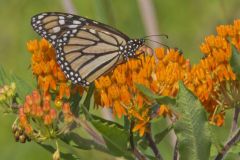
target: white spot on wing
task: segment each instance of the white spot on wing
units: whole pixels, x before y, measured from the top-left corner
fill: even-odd
[[[59,20],[59,24],[62,25],[66,24],[65,23],[65,21],[66,20],[63,19]]]
[[[59,32],[61,28],[58,26],[59,27],[54,27],[53,30],[54,34],[55,33]]]
[[[89,29],[90,32],[94,34],[96,33],[96,30],[93,29]]]
[[[75,20],[74,19],[73,24],[81,24],[81,22],[77,20]]]
[[[60,21],[61,20],[62,20],[66,19],[62,16],[59,16]]]
[[[53,35],[49,37],[52,39],[56,39],[56,35]]]
[[[38,19],[42,19],[44,16],[45,15],[40,15],[39,14]]]
[[[70,25],[67,27],[71,28],[75,28],[79,26],[77,25]]]
[[[71,31],[73,32],[71,33],[76,33],[77,31],[77,29],[75,29]]]

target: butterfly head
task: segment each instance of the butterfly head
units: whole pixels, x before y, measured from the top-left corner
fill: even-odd
[[[132,39],[128,41],[126,45],[122,46],[120,46],[120,50],[123,55],[124,59],[133,58],[137,56],[136,53],[137,50],[144,45],[145,41],[144,39]]]

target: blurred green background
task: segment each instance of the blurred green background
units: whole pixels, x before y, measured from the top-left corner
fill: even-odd
[[[169,39],[164,41],[169,47],[176,47],[182,50],[186,58],[190,59],[192,63],[197,63],[202,55],[200,54],[199,47],[204,40],[205,36],[216,33],[215,27],[220,24],[232,24],[234,19],[240,18],[240,0],[203,0],[199,1],[195,0],[152,0],[153,10],[156,16],[156,20],[154,20],[158,26],[159,33],[164,33],[168,35]],[[15,73],[22,78],[26,80],[30,84],[34,81],[31,72],[28,68],[30,63],[30,55],[26,48],[27,41],[40,37],[35,33],[30,25],[30,18],[35,14],[46,11],[57,11],[66,12],[63,0],[42,0],[38,1],[28,0],[0,0],[0,24],[1,28],[0,33],[0,64],[4,66],[8,71]],[[145,36],[146,32],[144,26],[144,22],[141,16],[145,12],[139,8],[140,0],[73,0],[72,2],[77,14],[106,23],[117,28],[131,37],[135,38]],[[33,160],[51,159],[51,155],[40,147],[34,143],[28,143],[23,145],[15,142],[11,133],[11,125],[14,120],[15,116],[8,116],[0,115],[0,120],[1,124],[0,131],[0,160],[6,160],[10,159],[15,160]],[[83,159],[111,159],[113,158],[95,151],[88,152],[83,152]],[[166,141],[160,146],[165,154],[165,158],[169,159],[171,155],[169,148],[165,149]],[[160,131],[164,120],[161,120],[155,124],[159,125]],[[228,128],[229,122],[224,125],[224,128]],[[223,138],[226,134],[222,133]]]

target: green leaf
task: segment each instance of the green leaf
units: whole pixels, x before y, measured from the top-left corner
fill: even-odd
[[[135,84],[137,88],[141,93],[149,98],[149,99],[156,100],[159,105],[163,104],[167,105],[174,106],[176,102],[175,99],[167,96],[160,96],[155,94],[149,89],[143,85],[141,84]]]
[[[204,108],[201,104],[197,97],[194,96],[191,92],[191,91],[186,88],[185,87],[182,81],[180,81],[179,84],[179,92],[177,96],[176,102],[176,106],[178,110],[180,115],[178,120],[174,126],[174,129],[177,135],[179,143],[179,147],[180,159],[185,160],[205,160],[209,159],[210,151],[210,142],[209,135],[207,130],[208,128],[208,124],[206,114]]]
[[[168,127],[161,132],[157,134],[154,136],[155,142],[157,144],[159,144],[163,139],[173,128],[173,126],[170,126]]]
[[[52,154],[57,150],[55,149],[57,148],[53,147],[53,145],[48,143],[49,144],[45,143],[36,143],[39,145],[44,148],[44,149],[48,151]],[[61,156],[61,158],[65,159],[66,160],[72,159],[76,159],[72,154],[68,153],[66,153],[60,152]]]
[[[32,87],[29,86],[31,85],[29,85],[24,81],[16,75],[12,73],[10,73],[7,71],[0,65],[0,85],[6,84],[10,84],[11,82],[15,82],[16,84],[16,91],[21,99],[23,100],[26,95],[32,91]]]
[[[99,131],[104,139],[107,146],[109,150],[113,155],[118,156],[124,156],[129,159],[133,159],[132,158],[129,151],[128,150],[128,145],[129,135],[127,131],[119,124],[118,123],[103,119],[94,115],[90,116],[92,117],[91,122],[94,127]]]
[[[74,147],[85,150],[89,150],[93,149],[100,150],[98,151],[109,153],[107,149],[103,146],[99,144],[92,140],[87,139],[82,137],[77,133],[72,132],[63,136],[61,136],[61,140],[65,141],[64,142],[68,144],[73,143]]]
[[[220,133],[222,128],[219,127],[214,125],[208,125],[208,129],[210,137],[211,143],[212,143],[212,147],[210,148],[214,147],[216,149],[216,153],[221,150],[223,145],[220,140],[218,135],[219,131]],[[215,152],[214,155],[216,155]],[[212,155],[212,150],[211,153]]]
[[[89,111],[90,107],[91,99],[93,95],[95,87],[94,83],[91,83],[88,89],[88,90],[84,103],[83,103],[87,110]]]
[[[81,98],[80,94],[77,93],[77,94],[71,96],[70,99],[71,105],[71,109],[73,114],[78,117],[80,108],[79,105],[79,101],[80,103]]]
[[[235,73],[239,75],[240,71],[240,54],[239,54],[237,49],[236,49],[234,45],[230,46],[232,47],[232,56],[230,60],[230,64],[234,72]]]

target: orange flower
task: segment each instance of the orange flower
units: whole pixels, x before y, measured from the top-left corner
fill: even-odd
[[[43,92],[46,95],[50,94],[50,91],[55,91],[53,92],[57,93],[58,98],[62,99],[64,97],[69,98],[70,96],[70,89],[71,87],[64,75],[64,74],[61,70],[61,69],[57,63],[55,55],[55,50],[44,38],[40,41],[35,40],[27,42],[27,47],[29,51],[32,55],[32,61],[31,65],[33,74],[37,77],[39,87]],[[81,92],[82,90],[80,86],[77,86],[78,90]]]
[[[178,85],[178,80],[183,79],[186,71],[190,67],[186,63],[187,61],[177,51],[173,49],[166,51],[163,49],[157,49],[156,51],[157,57],[160,59],[155,59],[153,56],[148,54],[139,56],[139,59],[131,59],[124,64],[117,66],[111,75],[103,76],[95,81],[97,96],[101,98],[101,100],[97,100],[101,106],[112,107],[113,113],[119,117],[119,118],[123,115],[127,115],[131,119],[133,118],[135,125],[132,131],[138,131],[142,136],[147,129],[148,124],[150,120],[150,112],[151,102],[138,91],[135,86],[136,83],[143,84],[154,92],[161,95],[175,96],[177,92]],[[170,115],[170,111],[167,113],[165,113]]]
[[[205,42],[199,47],[205,56],[199,63],[191,67],[189,60],[184,59],[183,54],[181,54],[175,49],[166,50],[162,48],[157,48],[155,51],[155,57],[147,51],[144,57],[142,54],[138,59],[130,59],[124,64],[117,66],[111,75],[103,76],[95,81],[97,97],[101,97],[101,101],[97,100],[102,106],[113,108],[115,114],[119,117],[126,115],[135,122],[134,131],[138,131],[143,135],[147,128],[150,118],[149,112],[151,104],[152,103],[148,100],[136,89],[135,84],[138,83],[142,84],[150,89],[155,93],[159,95],[170,96],[176,96],[178,89],[178,81],[182,80],[187,87],[198,97],[208,112],[209,112],[212,116],[218,106],[228,103],[219,98],[222,96],[219,94],[226,92],[226,88],[223,90],[228,81],[235,81],[236,77],[229,63],[231,56],[231,43],[240,51],[240,20],[236,20],[233,25],[219,26],[217,28],[218,36],[213,35],[206,37]],[[163,104],[158,111],[159,115],[172,115],[172,112]],[[218,120],[217,124],[219,125],[224,122],[224,115],[217,116]],[[219,112],[224,112],[221,108]],[[225,98],[227,102],[230,99]],[[145,114],[145,118],[143,118],[143,113]],[[219,115],[218,113],[213,115]]]
[[[159,116],[160,115],[163,115],[165,117],[168,115],[172,116],[172,113],[170,109],[165,105],[161,105],[158,111]]]
[[[19,108],[19,110],[18,114],[20,127],[29,135],[34,136],[34,135],[38,136],[39,134],[43,134],[45,133],[43,125],[49,129],[53,129],[52,133],[56,130],[55,125],[59,124],[58,123],[59,118],[60,114],[62,116],[63,114],[65,122],[68,123],[72,121],[73,119],[73,115],[71,111],[70,104],[68,103],[61,103],[61,106],[62,110],[57,112],[57,108],[59,108],[59,106],[55,106],[51,104],[51,98],[48,96],[43,96],[36,90],[32,92],[32,94],[26,96],[25,101],[22,107]],[[41,135],[44,136],[50,136],[47,134],[45,135]],[[36,135],[36,132],[38,132],[40,133]],[[33,129],[35,132],[33,133],[32,134]]]
[[[223,125],[224,119],[224,111],[223,104],[228,103],[229,99],[227,99],[226,95],[220,96],[226,92],[230,93],[228,90],[237,86],[231,84],[227,89],[226,84],[230,81],[236,81],[236,76],[233,71],[229,63],[232,51],[231,50],[231,43],[240,51],[240,30],[239,23],[240,25],[240,20],[236,20],[233,25],[221,25],[217,27],[217,31],[218,35],[216,36],[213,35],[206,37],[205,42],[200,47],[201,51],[206,55],[205,58],[200,61],[200,63],[192,67],[191,71],[188,76],[186,83],[189,88],[197,95],[202,102],[207,111],[212,115],[214,115],[213,122],[219,126]],[[215,111],[218,107],[218,113],[215,113]]]

